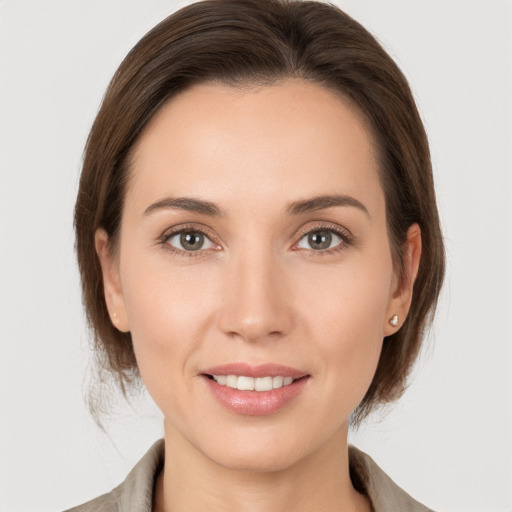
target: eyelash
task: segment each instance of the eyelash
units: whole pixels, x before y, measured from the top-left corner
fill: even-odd
[[[169,239],[176,235],[183,233],[183,232],[198,233],[202,234],[206,237],[211,240],[214,238],[210,232],[204,228],[199,228],[193,225],[184,225],[178,229],[174,229],[170,231],[165,232],[160,239],[159,244],[163,246],[164,249],[170,252],[175,255],[188,257],[192,258],[196,258],[205,256],[205,250],[191,251],[186,251],[178,249],[172,246],[168,243]]]
[[[300,231],[298,235],[298,240],[294,245],[298,244],[305,236],[316,232],[327,231],[339,237],[341,241],[338,245],[330,249],[315,250],[311,249],[307,251],[311,257],[325,256],[339,254],[354,243],[354,239],[351,233],[347,230],[327,224],[320,223],[312,228],[308,228]],[[181,250],[174,247],[168,243],[169,239],[184,232],[199,233],[205,236],[213,243],[213,236],[208,230],[194,226],[183,225],[179,228],[164,233],[158,242],[168,251],[175,255],[196,258],[205,256],[206,250],[188,251]],[[305,250],[303,249],[295,249],[298,250]]]
[[[348,230],[340,227],[335,227],[330,224],[320,223],[311,228],[307,228],[299,232],[298,236],[298,240],[294,245],[294,246],[300,242],[304,236],[317,232],[326,231],[334,234],[340,238],[341,240],[338,245],[330,249],[316,250],[311,249],[307,250],[309,257],[319,257],[333,255],[340,253],[349,247],[354,244],[354,237]],[[296,249],[300,251],[305,249]]]

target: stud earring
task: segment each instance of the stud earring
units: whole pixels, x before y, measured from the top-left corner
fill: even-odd
[[[118,319],[117,315],[115,311],[112,316],[113,318],[113,322],[116,324],[120,323],[119,322],[119,317]]]
[[[394,314],[389,320],[389,324],[394,327],[398,326],[399,320],[399,319],[398,315]]]

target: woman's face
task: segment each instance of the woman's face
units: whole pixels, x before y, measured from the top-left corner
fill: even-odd
[[[166,438],[226,467],[263,470],[285,468],[346,436],[348,417],[366,393],[376,369],[384,336],[398,330],[388,323],[393,314],[406,315],[409,297],[400,287],[394,272],[386,230],[385,199],[379,180],[376,156],[369,131],[346,102],[318,85],[299,81],[288,81],[272,86],[242,89],[219,85],[198,85],[174,97],[154,116],[136,147],[123,210],[118,258],[109,257],[105,233],[98,230],[96,242],[104,272],[106,297],[111,314],[116,313],[118,329],[130,331],[140,372],[147,389],[165,416]]]

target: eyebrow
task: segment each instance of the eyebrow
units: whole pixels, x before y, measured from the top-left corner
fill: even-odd
[[[221,217],[226,216],[225,212],[213,203],[208,201],[187,197],[167,197],[152,204],[144,211],[144,215],[148,215],[157,210],[164,209],[179,209],[198,213],[214,217]]]
[[[292,216],[300,215],[308,212],[317,211],[333,207],[354,207],[362,211],[370,218],[370,215],[366,207],[359,201],[351,196],[335,194],[336,195],[322,195],[307,199],[294,201],[287,206],[285,210],[285,214]],[[144,211],[144,215],[148,215],[160,209],[179,209],[194,212],[213,217],[226,217],[227,213],[214,203],[205,200],[189,197],[167,197],[152,204]]]
[[[349,207],[354,207],[359,209],[365,213],[369,218],[370,216],[369,212],[367,209],[360,201],[350,196],[337,194],[335,195],[324,195],[318,196],[308,199],[295,201],[288,205],[285,212],[289,215],[299,215],[308,212],[316,211],[338,206]]]

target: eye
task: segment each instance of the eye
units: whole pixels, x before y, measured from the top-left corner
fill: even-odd
[[[318,229],[319,228],[312,230],[302,236],[296,246],[299,249],[309,249],[318,252],[323,251],[328,252],[341,250],[343,246],[347,245],[350,241],[349,237],[331,228],[326,228]]]
[[[214,248],[213,242],[203,232],[189,229],[169,234],[165,239],[165,243],[175,249],[187,252],[195,252],[201,250]]]

